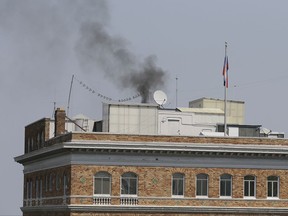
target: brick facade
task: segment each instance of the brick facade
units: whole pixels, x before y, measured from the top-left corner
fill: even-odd
[[[44,184],[42,188],[43,199],[42,206],[70,204],[77,205],[93,205],[94,176],[97,172],[104,171],[110,173],[112,178],[111,193],[111,205],[120,205],[120,181],[121,175],[127,172],[132,172],[137,174],[138,178],[138,205],[143,206],[191,206],[198,207],[205,206],[248,207],[287,207],[288,191],[288,170],[270,170],[248,169],[233,169],[213,168],[209,169],[189,168],[182,168],[172,167],[168,168],[160,167],[137,167],[115,166],[72,165],[72,166],[61,167],[49,170],[45,170],[25,175],[25,180],[32,180],[33,184],[33,201],[32,206],[38,206],[35,202],[36,198],[35,185],[36,179],[43,179]],[[171,194],[171,181],[173,173],[183,173],[185,176],[185,190],[183,198],[173,198]],[[203,199],[197,198],[195,194],[196,180],[196,175],[200,173],[206,173],[209,177],[209,193],[208,198]],[[219,197],[219,179],[221,175],[226,173],[232,175],[233,187],[232,198],[223,199]],[[243,178],[247,175],[252,175],[256,176],[256,199],[248,200],[243,198]],[[267,199],[267,177],[277,175],[280,179],[280,196],[278,200],[271,200]],[[64,172],[70,178],[67,183],[70,185],[66,194],[68,198],[63,201],[63,184],[56,190],[56,174],[63,178]],[[46,188],[45,178],[51,174],[53,175],[52,191]],[[98,214],[94,213],[86,214],[76,214],[74,213],[70,215],[119,215],[117,214]],[[27,196],[25,186],[24,188],[24,201]],[[186,215],[184,214],[169,214],[172,215]],[[133,215],[143,215],[141,214],[130,214]],[[24,214],[28,216],[34,214]]]
[[[25,128],[25,154],[15,159],[24,165],[24,192],[22,212],[24,216],[34,216],[38,215],[49,216],[109,216],[176,215],[174,216],[200,215],[288,215],[288,166],[285,165],[287,161],[288,140],[284,139],[250,138],[234,138],[171,136],[109,134],[101,133],[68,133],[49,139],[49,119],[43,119]],[[111,192],[108,197],[109,203],[98,203],[97,197],[94,193],[94,174],[105,171],[111,175]],[[138,186],[137,195],[132,198],[137,201],[132,204],[122,204],[121,185],[121,176],[126,173],[136,173]],[[172,196],[172,176],[176,173],[184,174],[184,196],[180,197]],[[206,174],[208,178],[208,197],[196,197],[196,178],[197,174]],[[220,177],[224,174],[232,175],[232,196],[228,198],[220,197]],[[256,196],[250,199],[244,198],[244,176],[256,176]],[[272,199],[267,197],[267,180],[268,176],[275,176],[279,178],[279,196]],[[207,168],[207,164],[227,159],[246,163],[247,167],[242,166],[237,168],[238,164],[231,166],[222,162],[221,167],[212,166]],[[191,158],[201,164],[209,160],[205,166],[197,166],[187,163]],[[266,161],[266,165],[262,167],[254,161]],[[38,141],[36,145],[32,145],[31,139]],[[200,148],[202,144],[206,146],[204,150]],[[107,163],[101,161],[102,156]],[[271,169],[267,166],[271,161]],[[254,162],[251,166],[247,162]]]

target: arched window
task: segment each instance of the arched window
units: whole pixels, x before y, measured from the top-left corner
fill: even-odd
[[[35,197],[36,199],[39,198],[39,182],[38,178],[36,178],[35,187]]]
[[[131,172],[127,172],[129,173],[124,173],[121,177],[121,195],[137,195],[138,187],[138,178],[136,174]]]
[[[172,196],[184,196],[184,181],[185,177],[184,174],[178,173],[176,173],[172,175]]]
[[[50,173],[49,178],[49,191],[52,191],[53,181],[53,175],[54,174]]]
[[[63,194],[66,195],[67,194],[67,190],[69,185],[69,179],[67,173],[64,173],[63,178]]]
[[[206,174],[198,174],[196,177],[196,196],[202,196],[207,197],[208,195],[208,175]]]
[[[57,172],[56,179],[56,190],[59,190],[61,186],[61,179],[59,174]]]
[[[26,179],[26,199],[28,200],[30,197],[30,188],[29,190],[30,184],[29,179]]]
[[[244,197],[249,198],[255,198],[256,196],[256,177],[251,175],[249,175],[244,177]]]
[[[28,138],[27,145],[27,152],[28,154],[31,150],[31,143],[30,138]]]
[[[228,174],[224,174],[220,176],[220,197],[231,197],[232,195],[232,176]]]
[[[42,186],[43,183],[42,176],[39,181],[39,198],[42,198],[43,189]]]
[[[269,176],[267,179],[267,197],[270,198],[279,198],[279,177],[277,176]]]
[[[110,195],[111,191],[111,175],[109,173],[105,172],[98,172],[94,177],[94,194],[99,195],[99,194],[104,195]]]

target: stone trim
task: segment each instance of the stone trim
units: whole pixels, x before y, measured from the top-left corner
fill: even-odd
[[[269,158],[288,158],[288,146],[252,145],[254,144],[248,145],[221,144],[203,143],[177,143],[173,142],[169,143],[139,142],[125,142],[121,141],[117,142],[101,141],[96,140],[92,142],[88,141],[66,142],[37,150],[30,153],[19,156],[15,158],[16,162],[24,164],[29,161],[55,154],[70,151],[74,152],[79,151],[94,153],[137,153],[169,155],[180,155],[213,156],[217,157],[221,156],[228,157],[251,157],[256,158],[262,157],[266,159]]]

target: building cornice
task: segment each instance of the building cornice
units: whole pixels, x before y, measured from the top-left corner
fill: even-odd
[[[214,143],[190,143],[168,142],[131,142],[119,141],[87,140],[80,140],[76,141],[66,142],[49,146],[14,158],[18,163],[25,164],[46,157],[54,157],[57,155],[69,152],[82,152],[96,154],[134,154],[157,155],[171,155],[217,157],[227,157],[266,158],[288,159],[288,146],[262,145],[257,145],[249,144],[241,145]]]
[[[64,142],[46,147],[40,149],[17,157],[15,157],[15,161],[24,165],[26,164],[41,159],[54,157],[58,155],[70,153],[101,154],[121,155],[123,154],[135,155],[144,154],[142,155],[173,156],[202,157],[235,158],[261,158],[284,159],[288,159],[288,146],[268,145],[256,145],[252,144],[248,145],[244,145],[227,143],[197,143],[175,142],[156,142],[118,141],[92,140],[75,140],[68,142]]]

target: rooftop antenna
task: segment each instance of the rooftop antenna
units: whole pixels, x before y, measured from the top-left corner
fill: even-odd
[[[163,91],[159,90],[158,90],[154,92],[153,97],[156,103],[161,107],[163,107],[164,103],[165,105],[167,101],[167,96]]]
[[[74,77],[74,73],[72,76],[70,87],[68,100],[67,111],[67,116],[69,116],[70,101],[72,89]]]
[[[54,100],[53,104],[54,106],[53,107],[52,118],[53,120],[54,116],[56,108],[56,102]]]
[[[178,78],[176,75],[176,109],[178,106]]]

